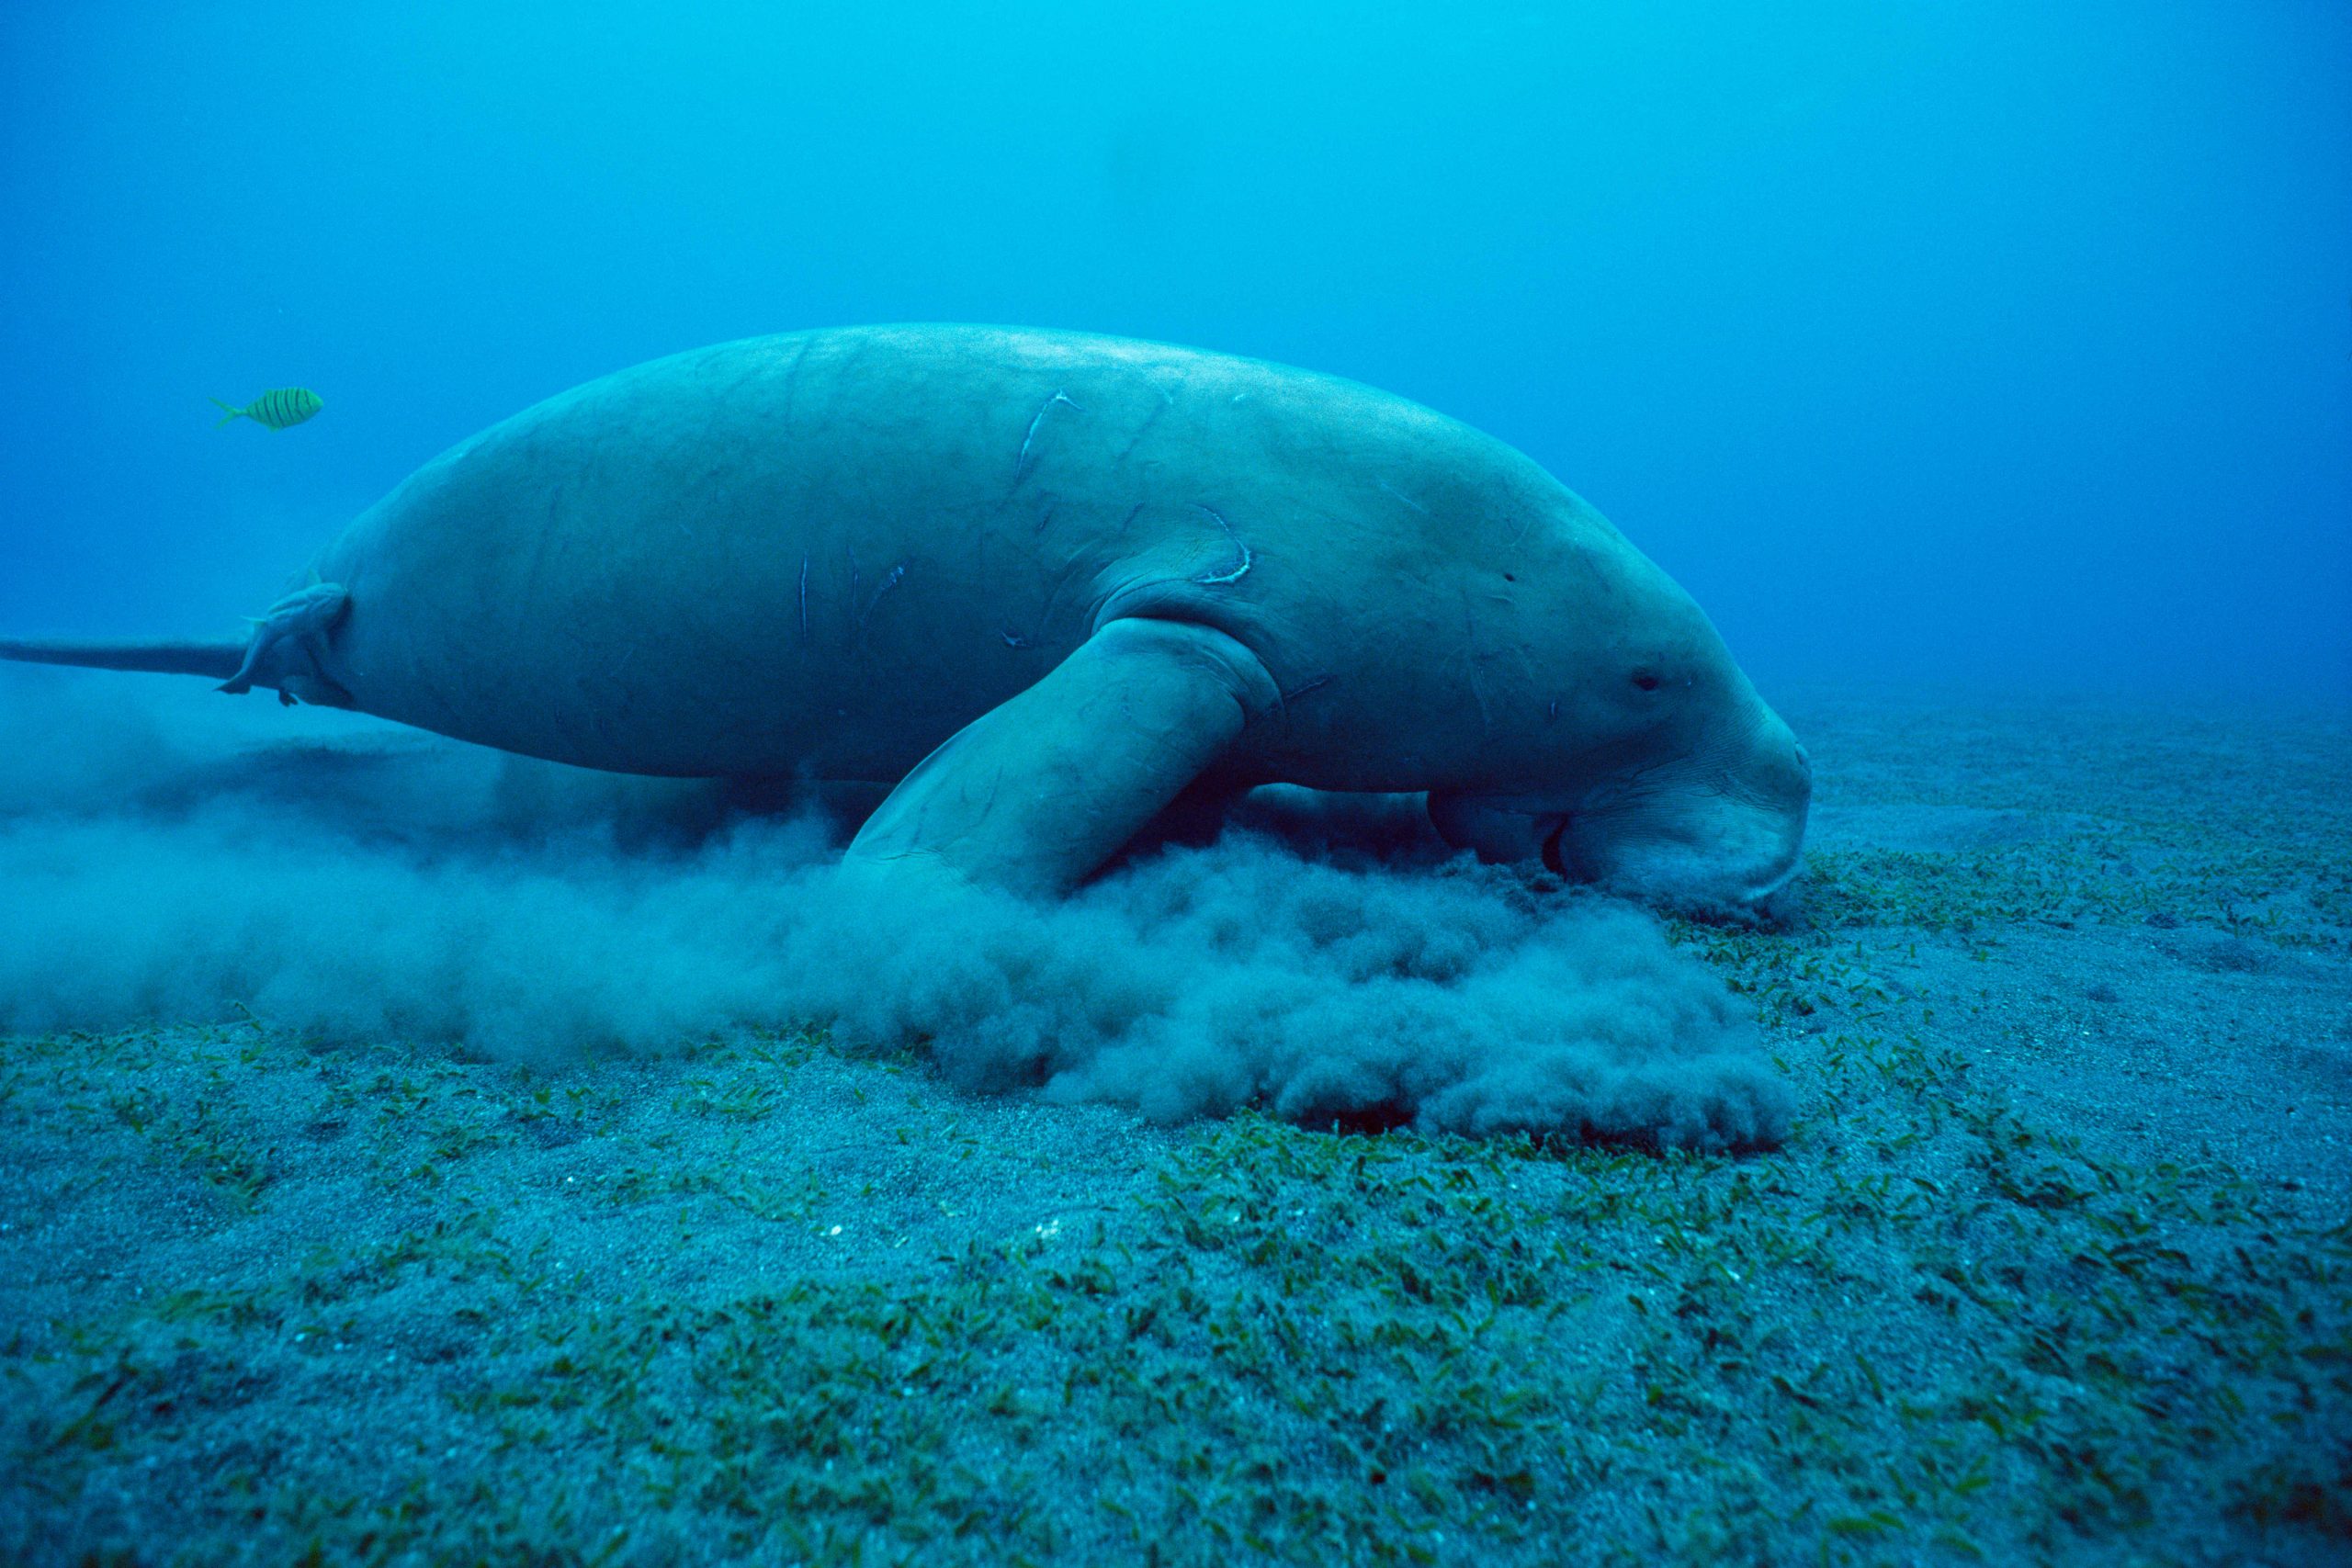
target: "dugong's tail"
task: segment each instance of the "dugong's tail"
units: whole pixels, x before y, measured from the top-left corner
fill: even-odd
[[[248,637],[232,636],[210,640],[139,640],[95,641],[74,639],[0,640],[0,660],[104,669],[206,676],[225,682],[238,673],[248,645]]]

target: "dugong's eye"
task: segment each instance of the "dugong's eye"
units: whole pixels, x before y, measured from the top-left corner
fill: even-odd
[[[1637,688],[1645,692],[1656,691],[1662,683],[1661,678],[1656,671],[1646,669],[1635,671],[1632,677],[1632,682]]]

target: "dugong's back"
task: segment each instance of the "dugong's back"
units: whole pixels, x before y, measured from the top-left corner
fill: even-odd
[[[351,592],[325,673],[363,710],[509,750],[614,770],[692,775],[772,773],[892,780],[961,726],[1035,682],[1091,634],[1106,607],[1168,591],[1206,596],[1283,679],[1284,628],[1315,607],[1280,604],[1284,572],[1250,570],[1303,526],[1322,530],[1316,553],[1386,549],[1429,520],[1399,490],[1515,455],[1453,421],[1357,384],[1247,360],[1091,336],[978,328],[904,327],[820,332],[736,343],[639,367],[560,395],[460,445],[423,468],[322,553],[313,570]]]

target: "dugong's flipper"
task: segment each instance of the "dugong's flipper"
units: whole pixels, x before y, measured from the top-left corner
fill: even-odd
[[[251,617],[253,630],[241,664],[230,679],[218,688],[224,693],[242,694],[251,689],[265,660],[282,645],[294,642],[305,646],[315,663],[323,650],[321,639],[348,608],[349,593],[340,584],[314,581],[310,585],[276,602],[263,617]]]
[[[899,784],[849,846],[848,863],[869,869],[945,868],[977,882],[1032,893],[1061,892],[1094,871],[1226,750],[1252,718],[1274,711],[1279,698],[1272,678],[1250,649],[1222,632],[1186,623],[1123,618],[1105,626],[1041,682],[973,722],[934,750]]]

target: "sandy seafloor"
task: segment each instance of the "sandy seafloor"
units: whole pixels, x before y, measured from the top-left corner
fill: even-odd
[[[1806,874],[1766,929],[1677,924],[1673,937],[1754,999],[1796,1098],[1785,1145],[1734,1157],[1301,1129],[1257,1114],[1165,1127],[1117,1108],[958,1092],[913,1055],[791,1032],[728,1039],[662,1056],[527,1068],[400,1042],[322,1044],[251,1018],[8,1039],[0,1075],[0,1557],[66,1562],[1996,1562],[2312,1563],[2352,1559],[2352,739],[2343,719],[2125,704],[1812,692],[1781,694],[1820,781]]]

